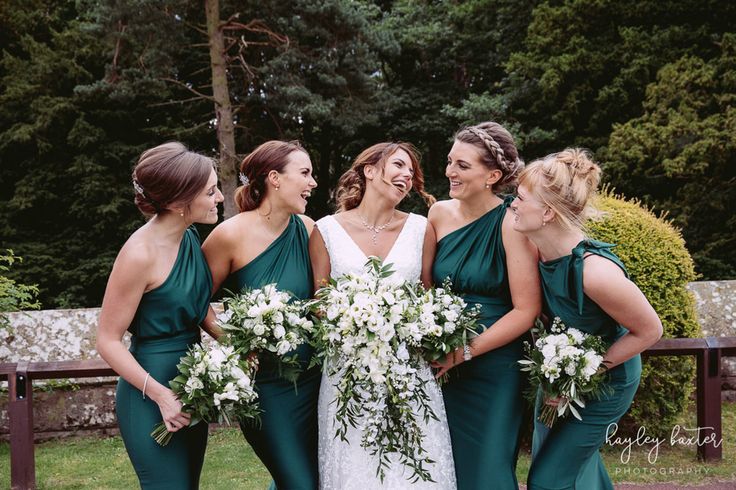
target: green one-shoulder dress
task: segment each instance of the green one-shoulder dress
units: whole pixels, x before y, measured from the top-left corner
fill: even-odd
[[[518,339],[506,345],[478,356],[450,371],[449,381],[442,386],[452,443],[458,490],[482,489],[518,489],[515,471],[523,407],[523,381],[517,360],[523,359],[523,341]],[[438,286],[449,276],[454,291],[460,293],[469,304],[480,304],[482,308],[480,323],[487,328],[493,328],[494,323],[513,309],[509,285],[505,252],[502,240],[502,226],[511,198],[507,198],[504,202],[476,220],[448,234],[439,241],[433,269],[433,280]]]
[[[641,358],[637,355],[610,370],[607,376],[608,392],[599,399],[587,401],[585,408],[579,410],[582,420],[570,417],[558,420],[551,429],[537,420],[543,400],[540,392],[537,397],[532,453],[532,463],[528,479],[529,490],[548,489],[614,489],[598,450],[604,443],[609,425],[618,421],[629,408],[639,384],[641,372]],[[585,239],[575,247],[570,255],[539,264],[544,295],[544,313],[551,320],[558,316],[565,325],[601,337],[610,345],[628,332],[620,325],[583,293],[583,270],[585,257],[594,254],[610,260],[626,271],[622,263],[610,250],[613,245]]]
[[[312,353],[312,348],[305,344],[295,349],[303,369],[295,385],[279,376],[276,366],[268,363],[268,357],[263,357],[255,379],[256,390],[259,394],[259,403],[262,410],[260,425],[251,421],[242,423],[241,428],[246,439],[269,471],[276,487],[283,490],[318,489],[318,443],[317,406],[321,374],[318,368],[307,369]],[[278,289],[290,292],[297,300],[311,297],[313,279],[308,249],[309,236],[304,224],[298,216],[292,215],[285,231],[270,244],[267,249],[246,265],[231,275],[228,283],[238,291],[244,288],[258,288],[275,282]]]
[[[190,346],[200,341],[199,326],[207,314],[212,287],[211,274],[200,248],[200,242],[195,228],[190,228],[184,233],[174,265],[166,280],[158,287],[143,295],[128,331],[132,334],[130,352],[151,377],[166,387],[178,374],[177,365]],[[119,378],[116,394],[116,412],[119,426],[124,443],[143,489],[197,489],[207,444],[208,426],[202,423],[176,431],[167,447],[158,445],[150,435],[155,426],[163,420],[157,404],[149,398],[143,399],[141,391]]]

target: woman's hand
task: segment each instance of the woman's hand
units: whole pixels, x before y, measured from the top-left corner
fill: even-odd
[[[435,374],[435,378],[438,379],[445,375],[449,370],[464,362],[462,350],[459,348],[449,353],[448,353],[444,359],[431,362],[430,365],[433,368],[440,370]]]
[[[155,401],[159,407],[165,426],[169,432],[175,432],[189,425],[191,419],[191,415],[181,411],[182,405],[173,392],[169,389],[164,389]]]
[[[546,398],[544,401],[545,404],[549,406],[556,407],[565,400],[564,399],[563,397],[553,397],[551,398]]]

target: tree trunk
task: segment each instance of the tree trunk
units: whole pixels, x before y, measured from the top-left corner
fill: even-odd
[[[224,49],[224,42],[220,19],[219,0],[205,0],[206,21],[208,35],[212,77],[213,96],[215,101],[215,109],[217,125],[217,135],[219,155],[219,165],[218,174],[224,198],[224,215],[226,219],[232,216],[238,212],[234,202],[234,194],[237,186],[236,169],[239,162],[235,152],[235,137],[231,103],[229,94],[226,70],[227,66]]]

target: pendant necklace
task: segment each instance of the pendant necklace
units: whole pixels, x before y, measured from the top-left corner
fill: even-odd
[[[395,209],[390,218],[387,222],[382,225],[378,226],[370,225],[364,217],[359,213],[357,213],[361,220],[364,227],[373,232],[372,238],[373,244],[377,246],[377,239],[378,233],[384,229],[393,222],[395,214]]]

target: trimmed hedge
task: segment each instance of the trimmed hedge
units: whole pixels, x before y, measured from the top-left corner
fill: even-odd
[[[587,232],[593,238],[604,242],[618,244],[613,250],[626,266],[631,278],[643,292],[658,314],[663,324],[665,338],[690,338],[702,336],[696,315],[694,298],[686,289],[687,283],[696,279],[693,261],[678,230],[662,217],[658,217],[634,200],[626,200],[605,189],[597,199],[596,206],[603,212],[602,216],[589,224]],[[645,426],[648,434],[662,436],[670,433],[675,419],[685,408],[694,386],[695,362],[691,357],[649,357],[644,362],[641,384],[631,409],[620,425],[637,430],[639,426]]]

